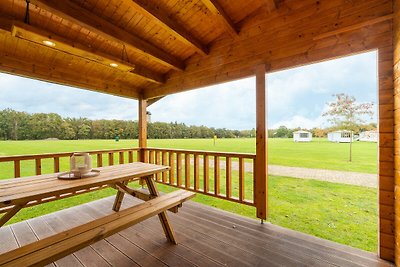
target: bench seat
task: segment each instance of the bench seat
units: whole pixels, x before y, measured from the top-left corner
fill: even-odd
[[[174,207],[180,206],[183,202],[195,196],[194,193],[183,190],[179,190],[155,198],[137,205],[120,211],[74,228],[67,230],[46,238],[0,255],[0,266],[42,266],[64,257],[78,250],[118,232],[133,225],[163,212]]]

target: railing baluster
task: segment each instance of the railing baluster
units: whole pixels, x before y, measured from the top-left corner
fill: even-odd
[[[256,161],[257,160],[253,159],[253,202],[255,206],[256,204],[256,185],[255,181],[256,173]]]
[[[239,158],[239,200],[242,201],[245,199],[245,167],[244,160],[243,158]]]
[[[215,195],[219,195],[220,193],[220,163],[219,156],[214,156],[214,193]]]
[[[133,151],[128,151],[128,161],[129,163],[133,163]]]
[[[177,153],[177,186],[180,187],[182,186],[182,164],[181,153]]]
[[[150,150],[149,155],[149,163],[152,163],[153,165],[154,161],[154,151],[152,150]]]
[[[165,165],[163,166],[167,165],[167,154],[166,154],[167,152],[166,151],[162,151],[162,165]],[[167,179],[167,174],[168,173],[164,172],[162,174],[162,179],[163,183],[166,183]]]
[[[35,161],[35,167],[36,175],[41,175],[41,160],[40,158],[36,158]]]
[[[194,154],[194,189],[197,191],[199,188],[199,156],[198,154]]]
[[[174,154],[171,150],[169,153],[169,164],[170,168],[169,173],[169,183],[170,185],[174,185],[175,180],[174,175],[175,175],[174,171],[175,173],[174,164],[175,166],[174,161]]]
[[[204,188],[204,192],[207,193],[209,192],[209,157],[208,155],[204,155],[203,160],[204,160],[203,165],[203,176]]]
[[[190,160],[190,154],[186,153],[185,156],[185,188],[190,188],[191,183],[190,180],[191,176],[190,178],[190,171],[191,167]]]
[[[108,153],[108,158],[109,166],[115,165],[114,164],[114,154],[112,153]]]
[[[15,160],[14,163],[14,178],[18,178],[21,177],[20,168],[20,160]]]
[[[232,176],[231,161],[231,157],[226,157],[226,197],[227,199],[231,198],[232,194]]]
[[[149,163],[150,161],[149,162],[150,155],[150,151],[146,150],[145,149],[143,154],[144,156],[144,161],[145,163]]]
[[[55,173],[60,172],[60,158],[58,157],[54,157],[54,171]]]
[[[161,152],[157,151],[155,153],[155,164],[159,165],[160,163],[160,153]],[[160,173],[157,173],[156,176],[156,180],[159,181],[161,180],[161,176]]]
[[[119,164],[124,164],[124,152],[122,151],[120,152],[119,153]]]
[[[98,154],[97,155],[97,167],[102,167],[103,165],[103,158],[101,153],[100,153]]]

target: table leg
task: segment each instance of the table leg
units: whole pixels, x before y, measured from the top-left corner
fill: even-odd
[[[116,197],[114,202],[113,207],[112,209],[117,212],[118,211],[119,211],[123,200],[124,194],[124,192],[122,192],[117,188],[118,191],[117,192]],[[127,185],[127,182],[123,182],[124,185]]]
[[[23,203],[25,204],[18,204],[13,207],[13,208],[3,215],[0,219],[0,227],[1,227],[8,221],[19,211],[23,208],[24,208],[27,203]]]
[[[175,234],[171,225],[166,211],[159,213],[158,216],[161,224],[163,228],[165,234],[168,240],[174,244],[177,244],[177,242]],[[153,176],[148,176],[144,178],[146,182],[149,191],[151,195],[155,196],[159,196],[160,195],[155,182],[153,178]]]

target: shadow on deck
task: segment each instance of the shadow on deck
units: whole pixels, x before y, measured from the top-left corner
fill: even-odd
[[[166,240],[157,217],[152,218],[96,243],[58,261],[51,266],[226,266],[392,266],[378,259],[376,255],[360,250],[328,241],[270,224],[261,225],[258,221],[215,209],[191,201],[184,204],[183,208],[176,214],[169,213],[171,219],[178,238],[179,245],[169,244]],[[5,252],[53,234],[111,213],[113,197],[109,197],[23,222],[0,228],[0,254]],[[135,200],[128,197],[124,199],[123,207],[134,204]]]

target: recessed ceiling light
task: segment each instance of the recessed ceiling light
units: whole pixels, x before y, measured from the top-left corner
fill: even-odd
[[[56,44],[53,42],[48,40],[44,40],[43,43],[44,44],[47,46],[54,47]]]
[[[110,63],[110,66],[113,67],[117,67],[120,66],[116,63]]]

